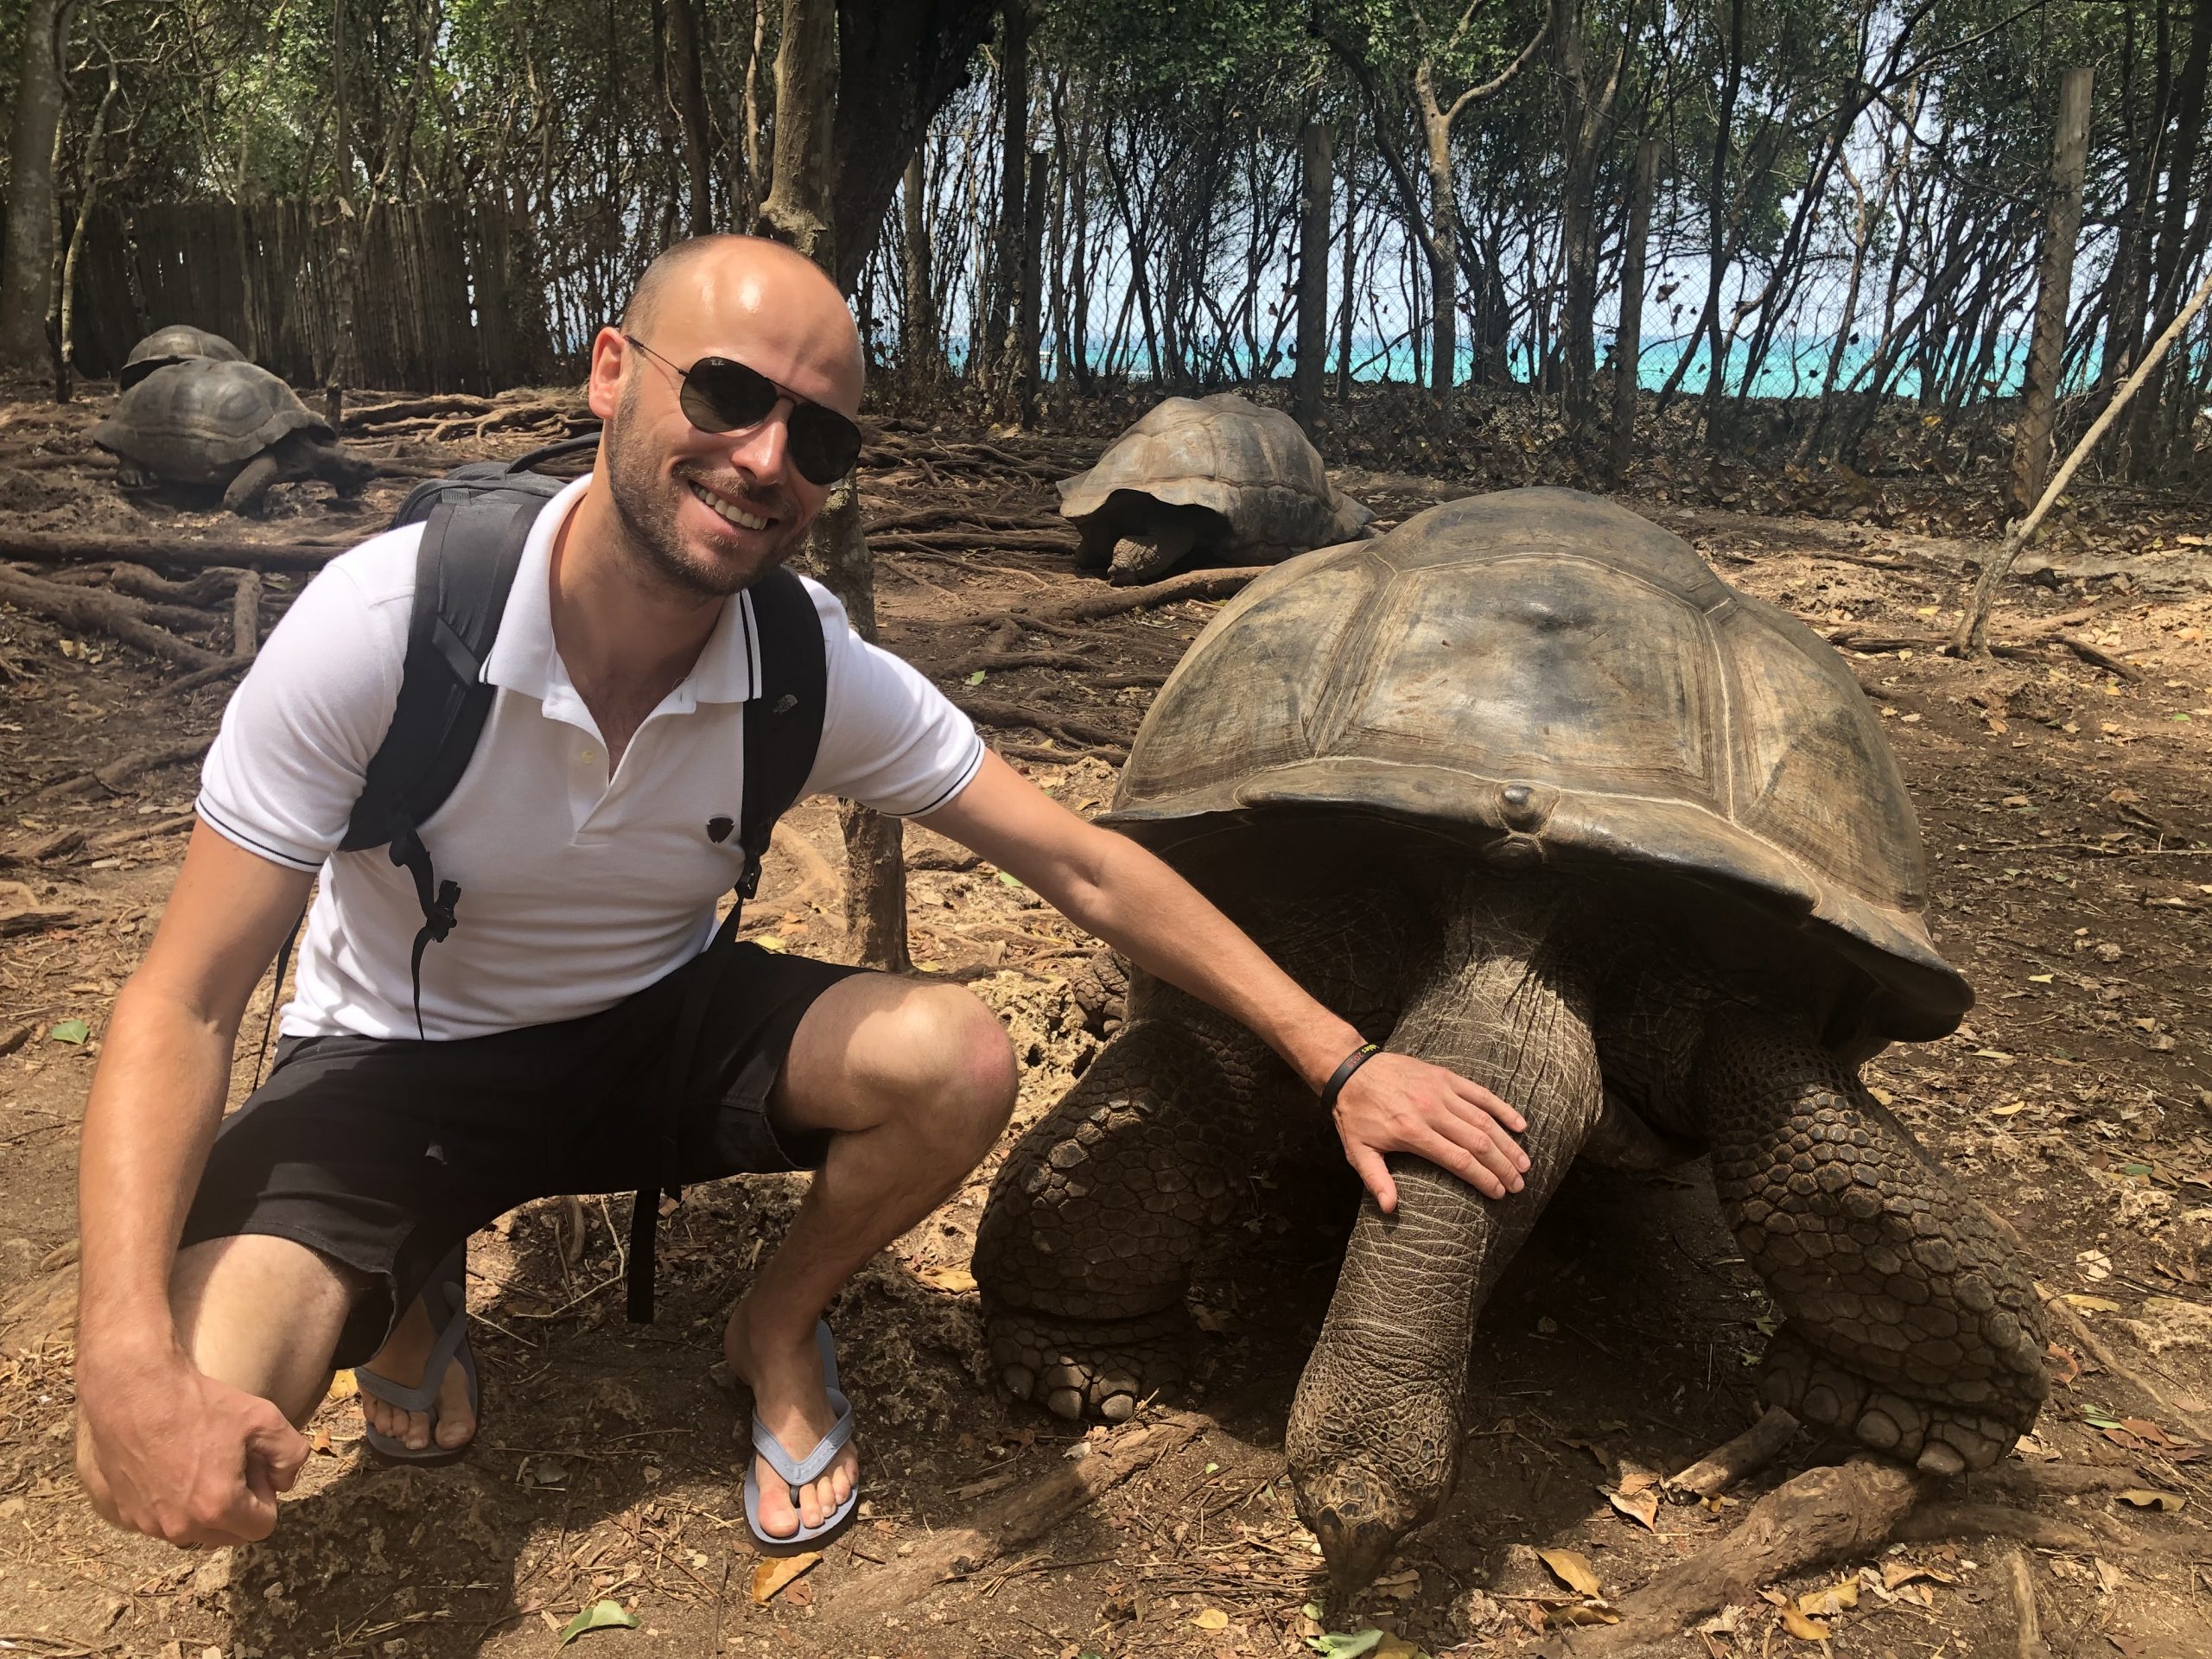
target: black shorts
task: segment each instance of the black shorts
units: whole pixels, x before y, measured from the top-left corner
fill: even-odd
[[[661,1179],[656,1150],[683,998],[694,978],[720,957],[721,976],[682,1090],[677,1165],[683,1183],[819,1166],[829,1137],[773,1124],[766,1103],[798,1023],[824,989],[861,969],[770,952],[749,942],[719,945],[651,987],[594,1015],[471,1039],[430,1042],[333,1036],[285,1039],[267,1080],[219,1128],[180,1245],[251,1233],[290,1238],[354,1270],[365,1280],[332,1359],[340,1368],[365,1362],[452,1246],[524,1201],[550,1195],[636,1191]]]

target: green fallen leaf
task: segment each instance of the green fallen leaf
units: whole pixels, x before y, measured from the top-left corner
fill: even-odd
[[[71,1019],[56,1023],[49,1031],[50,1039],[71,1045],[80,1045],[87,1041],[91,1034],[91,1029],[87,1022],[80,1019]]]
[[[983,683],[987,677],[987,671],[978,670],[970,673],[966,678],[966,684],[977,685]]]
[[[787,943],[781,936],[772,933],[765,933],[756,937],[754,941],[761,949],[772,953],[782,953],[787,950]]]
[[[1011,874],[1004,871],[999,871],[996,876],[999,882],[1010,887],[1021,888],[1024,885],[1019,879]]]
[[[594,1630],[607,1628],[636,1629],[639,1624],[639,1618],[612,1599],[602,1599],[586,1607],[563,1630],[559,1638],[559,1645],[565,1646],[583,1634]]]
[[[1305,1638],[1307,1646],[1325,1659],[1357,1659],[1373,1651],[1381,1643],[1384,1633],[1378,1628],[1370,1627],[1354,1633],[1331,1632]]]

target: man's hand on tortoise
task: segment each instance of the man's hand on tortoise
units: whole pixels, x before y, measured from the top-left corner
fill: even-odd
[[[1395,1151],[1415,1154],[1496,1199],[1522,1189],[1529,1159],[1510,1136],[1528,1128],[1522,1115],[1489,1090],[1445,1068],[1408,1055],[1379,1052],[1349,1078],[1338,1096],[1333,1117],[1348,1160],[1385,1214],[1395,1211],[1398,1194],[1383,1155]]]

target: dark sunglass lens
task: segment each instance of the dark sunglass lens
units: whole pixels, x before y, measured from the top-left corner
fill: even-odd
[[[832,485],[853,467],[861,446],[861,433],[855,424],[836,411],[816,404],[801,404],[792,410],[789,423],[790,454],[795,467],[810,481],[821,486]]]
[[[687,419],[702,431],[726,432],[750,426],[767,416],[779,396],[773,384],[757,372],[734,360],[709,357],[695,363],[684,375],[679,404]]]

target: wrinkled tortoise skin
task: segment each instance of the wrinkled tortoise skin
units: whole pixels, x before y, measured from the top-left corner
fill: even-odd
[[[2046,1392],[2040,1306],[2018,1239],[1958,1189],[1857,1079],[1857,1066],[1891,1041],[1929,1039],[1955,1028],[1972,995],[1927,935],[1918,825],[1874,712],[1835,653],[1790,617],[1728,588],[1679,540],[1621,508],[1570,491],[1522,490],[1446,504],[1370,543],[1314,552],[1259,579],[1216,619],[1162,690],[1132,751],[1108,820],[1159,849],[1319,997],[1373,1039],[1449,1065],[1513,1101],[1529,1118],[1528,1189],[1495,1204],[1421,1160],[1394,1155],[1398,1212],[1361,1202],[1327,1319],[1302,1377],[1287,1442],[1298,1500],[1341,1588],[1363,1583],[1408,1529],[1435,1517],[1454,1479],[1473,1318],[1567,1165],[1577,1154],[1642,1168],[1709,1152],[1724,1217],[1783,1316],[1759,1374],[1765,1399],[1936,1475],[1989,1466],[2032,1424]],[[1066,1415],[1118,1416],[1179,1376],[1184,1292],[1194,1263],[1249,1217],[1257,1169],[1336,1154],[1336,1141],[1305,1087],[1248,1033],[1175,989],[1132,973],[1124,1027],[1000,1170],[975,1252],[995,1363],[1009,1389]]]

